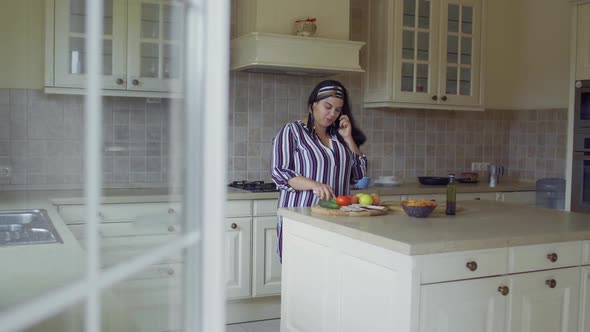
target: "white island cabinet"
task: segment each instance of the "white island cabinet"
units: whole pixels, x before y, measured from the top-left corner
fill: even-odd
[[[400,212],[390,212],[387,216],[369,217],[326,217],[313,214],[306,208],[279,209],[285,220],[283,232],[284,240],[281,315],[281,331],[394,331],[417,332],[447,331],[492,332],[574,332],[583,331],[580,322],[587,325],[588,280],[588,244],[582,240],[590,239],[590,226],[587,215],[492,201],[463,201],[465,211],[455,216],[433,216],[423,219],[411,218]]]

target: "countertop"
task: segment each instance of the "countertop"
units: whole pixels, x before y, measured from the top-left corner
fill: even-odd
[[[431,254],[445,252],[472,250],[590,239],[590,215],[533,207],[519,204],[491,201],[461,201],[457,203],[465,210],[454,216],[438,215],[433,214],[427,218],[409,218],[404,212],[392,211],[383,216],[361,217],[334,217],[312,214],[310,208],[282,208],[278,210],[279,215],[309,225],[404,254],[409,255]]]

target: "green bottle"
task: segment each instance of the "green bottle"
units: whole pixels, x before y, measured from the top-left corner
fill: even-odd
[[[450,175],[449,173],[449,182],[447,186],[446,199],[446,214],[449,215],[455,215],[456,213],[456,188],[455,175],[451,173]]]

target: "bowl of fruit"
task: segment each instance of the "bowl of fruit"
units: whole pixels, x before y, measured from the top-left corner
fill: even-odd
[[[411,217],[421,218],[425,218],[429,216],[434,210],[438,204],[433,201],[419,200],[415,200],[411,199],[413,200],[401,201],[400,205],[406,214]]]

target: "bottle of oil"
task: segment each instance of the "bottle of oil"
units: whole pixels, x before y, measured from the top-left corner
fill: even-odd
[[[449,215],[455,215],[456,211],[456,188],[455,175],[451,173],[450,175],[449,173],[449,182],[447,186],[446,199],[446,214]]]

